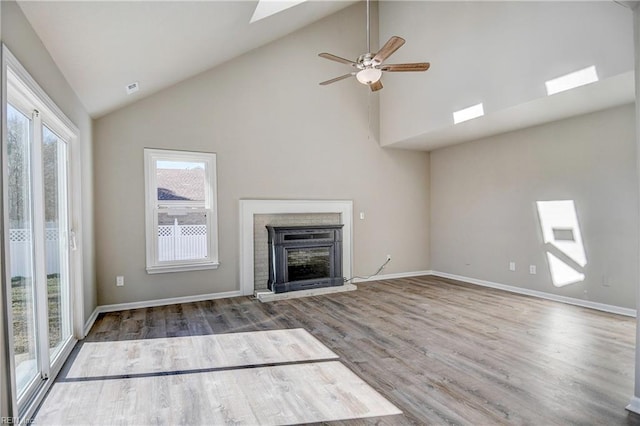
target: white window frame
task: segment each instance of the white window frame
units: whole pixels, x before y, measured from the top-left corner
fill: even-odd
[[[216,154],[211,153],[144,148],[145,185],[146,247],[146,269],[148,274],[214,269],[219,266],[218,251],[217,197]],[[158,254],[158,213],[179,213],[205,211],[207,219],[207,242],[208,256],[203,259],[168,261],[160,261]],[[205,179],[206,183],[204,203],[191,201],[175,201],[163,202],[157,200],[157,177],[156,165],[158,161],[198,162],[205,163]]]

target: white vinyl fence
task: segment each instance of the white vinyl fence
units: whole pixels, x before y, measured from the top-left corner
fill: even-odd
[[[207,225],[178,225],[177,222],[173,225],[164,225],[158,226],[158,257],[159,261],[185,260],[202,259],[207,257]]]
[[[30,277],[34,274],[31,270],[32,244],[31,229],[9,229],[10,251],[10,269],[12,277]],[[59,232],[58,228],[45,228],[45,235],[46,263],[46,274],[55,274],[60,272],[59,247]]]
[[[207,225],[175,225],[164,225],[158,227],[158,237],[159,261],[165,261],[207,258]],[[11,275],[15,277],[20,276],[27,277],[32,276],[31,268],[32,242],[30,229],[9,229],[11,269]],[[48,275],[60,272],[59,247],[59,233],[57,228],[47,228],[45,234],[46,256],[46,271]]]

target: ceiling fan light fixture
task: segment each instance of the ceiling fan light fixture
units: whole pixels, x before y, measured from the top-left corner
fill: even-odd
[[[366,0],[367,18],[367,26],[366,30],[367,42],[367,53],[362,54],[354,61],[347,59],[325,52],[317,55],[326,59],[348,65],[356,69],[350,73],[328,80],[318,83],[323,86],[355,76],[359,82],[369,87],[372,92],[380,91],[383,87],[381,80],[382,72],[396,72],[427,71],[431,65],[427,62],[394,64],[385,64],[385,61],[396,51],[404,45],[405,41],[402,37],[396,36],[392,36],[380,49],[377,53],[371,53],[370,37],[371,33],[370,28],[370,0]],[[259,0],[262,1],[277,1],[275,0]]]
[[[378,81],[379,81],[382,75],[382,70],[375,68],[367,68],[358,72],[356,75],[357,80],[362,84],[369,85]]]

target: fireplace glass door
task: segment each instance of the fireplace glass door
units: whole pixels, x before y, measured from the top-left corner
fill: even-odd
[[[331,265],[331,247],[315,247],[313,248],[291,248],[287,249],[287,281],[299,281],[304,280],[326,278],[331,276],[330,263]]]

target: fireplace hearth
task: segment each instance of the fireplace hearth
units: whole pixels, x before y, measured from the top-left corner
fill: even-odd
[[[269,273],[268,288],[275,293],[343,285],[344,281],[342,273],[342,225],[272,226],[268,225]]]

